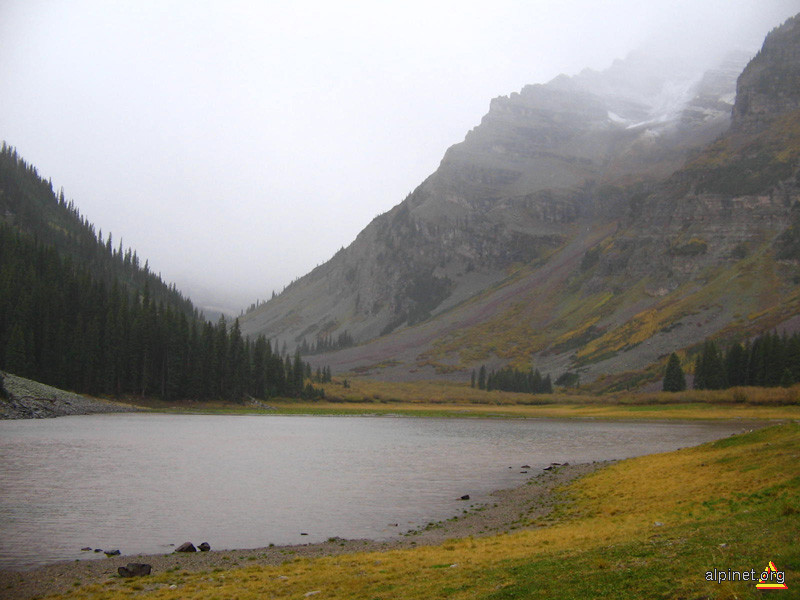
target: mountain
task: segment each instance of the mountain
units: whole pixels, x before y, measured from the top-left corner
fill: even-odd
[[[747,53],[734,53],[712,68],[670,63],[646,52],[636,52],[602,72],[586,71],[493,100],[481,123],[447,151],[438,169],[401,203],[371,222],[350,246],[241,319],[244,333],[260,333],[293,347],[347,333],[358,345],[323,355],[334,370],[364,372],[391,379],[425,378],[444,374],[464,380],[476,366],[536,366],[545,373],[577,372],[587,381],[628,372],[625,385],[643,379],[674,350],[691,349],[708,336],[736,336],[779,325],[797,313],[793,291],[799,235],[793,227],[797,197],[797,17],[769,34],[760,52],[749,62]]]

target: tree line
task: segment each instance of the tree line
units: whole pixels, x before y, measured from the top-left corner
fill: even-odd
[[[477,373],[473,368],[471,376],[471,387],[489,391],[496,390],[535,394],[547,394],[554,393],[550,375],[542,376],[539,370],[530,369],[526,371],[510,367],[506,367],[498,371],[487,372],[485,365],[482,365]]]
[[[299,347],[302,356],[310,355],[333,351],[350,347],[355,344],[354,338],[345,330],[335,337],[329,334],[321,335],[313,342],[310,345],[304,337]]]
[[[141,290],[149,283],[151,297],[157,301],[162,301],[185,313],[199,317],[190,300],[182,295],[173,284],[167,285],[158,274],[152,272],[147,261],[142,264],[135,250],[123,247],[122,240],[115,242],[111,233],[106,236],[82,215],[73,201],[65,199],[63,188],[56,194],[51,181],[41,178],[35,167],[25,162],[14,149],[3,142],[0,148],[0,221],[45,245],[54,247],[61,256],[87,268],[93,276],[110,286],[115,278],[122,285]]]
[[[716,390],[740,386],[770,387],[787,386],[800,382],[800,334],[795,333],[791,335],[768,332],[744,343],[734,343],[723,349],[713,340],[705,341],[695,360],[693,388]],[[668,361],[663,384],[664,391],[680,391],[686,388],[685,377],[677,355],[673,354]]]
[[[46,246],[5,225],[0,225],[0,338],[3,342],[0,369],[59,387],[90,394],[158,396],[167,399],[188,398],[200,400],[223,399],[238,401],[245,397],[295,396],[318,397],[322,392],[303,382],[311,376],[311,367],[302,361],[299,352],[292,357],[273,351],[270,342],[261,336],[254,341],[242,336],[237,318],[229,325],[223,316],[215,325],[152,298],[147,282],[142,291],[130,290],[115,280],[110,287],[83,267],[62,256],[51,246]]]

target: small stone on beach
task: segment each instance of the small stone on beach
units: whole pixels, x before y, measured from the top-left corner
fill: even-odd
[[[152,568],[151,564],[141,563],[128,563],[126,567],[118,567],[118,574],[122,577],[129,578],[150,575]]]

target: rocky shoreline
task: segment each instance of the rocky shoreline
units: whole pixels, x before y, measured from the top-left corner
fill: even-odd
[[[2,384],[6,397],[0,397],[0,419],[16,419],[51,418],[60,416],[105,413],[130,412],[140,410],[135,406],[92,398],[58,389],[38,382],[7,373],[2,373]]]
[[[9,600],[22,600],[75,590],[75,584],[102,583],[112,587],[124,581],[118,576],[118,569],[132,562],[151,564],[153,574],[171,572],[191,572],[259,565],[277,565],[296,558],[312,558],[358,552],[383,551],[439,544],[454,538],[489,536],[534,527],[536,519],[546,516],[560,500],[557,488],[576,478],[594,471],[608,463],[556,466],[531,477],[524,485],[494,492],[489,503],[472,507],[463,514],[449,520],[433,523],[387,540],[380,540],[332,538],[322,543],[249,549],[215,550],[204,552],[145,555],[122,555],[103,559],[56,563],[26,571],[0,571],[0,596]]]

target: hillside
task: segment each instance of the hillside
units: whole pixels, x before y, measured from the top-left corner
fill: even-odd
[[[113,247],[111,234],[105,237],[70,203],[13,150],[4,143],[0,152],[0,370],[75,392],[121,397],[132,396],[174,399],[243,401],[246,396],[265,398],[276,395],[314,397],[320,392],[305,380],[311,369],[296,355],[293,359],[274,351],[264,336],[244,339],[236,321],[229,325],[223,317],[214,325],[205,320],[179,291],[151,272],[146,261],[142,267],[134,250]],[[40,416],[64,411],[38,408],[19,411],[19,400],[28,397],[8,387],[8,399],[0,402],[0,418],[11,415]],[[0,377],[0,399],[5,395]]]
[[[637,52],[604,71],[559,78],[492,101],[488,115],[458,144],[449,149],[437,170],[400,204],[374,220],[347,248],[242,319],[244,333],[262,333],[291,347],[347,331],[359,345],[320,357],[335,370],[370,374],[389,379],[416,379],[444,375],[465,381],[478,365],[536,367],[555,376],[566,371],[580,372],[583,382],[611,376],[609,385],[629,385],[645,378],[674,350],[690,350],[709,335],[736,338],[781,325],[797,314],[795,206],[797,199],[797,21],[795,17],[769,34],[761,51],[749,62],[741,53],[706,71],[660,64],[658,58]]]
[[[9,230],[23,235],[57,251],[61,256],[73,263],[83,265],[108,286],[116,278],[124,286],[141,290],[147,285],[153,298],[170,305],[188,315],[195,313],[192,304],[175,287],[164,282],[161,277],[151,271],[147,262],[141,264],[135,249],[124,249],[121,242],[115,245],[111,232],[106,236],[81,214],[74,202],[65,198],[63,189],[57,192],[53,188],[52,182],[41,177],[36,168],[18,155],[16,150],[3,142],[0,152],[0,225],[5,225]]]

